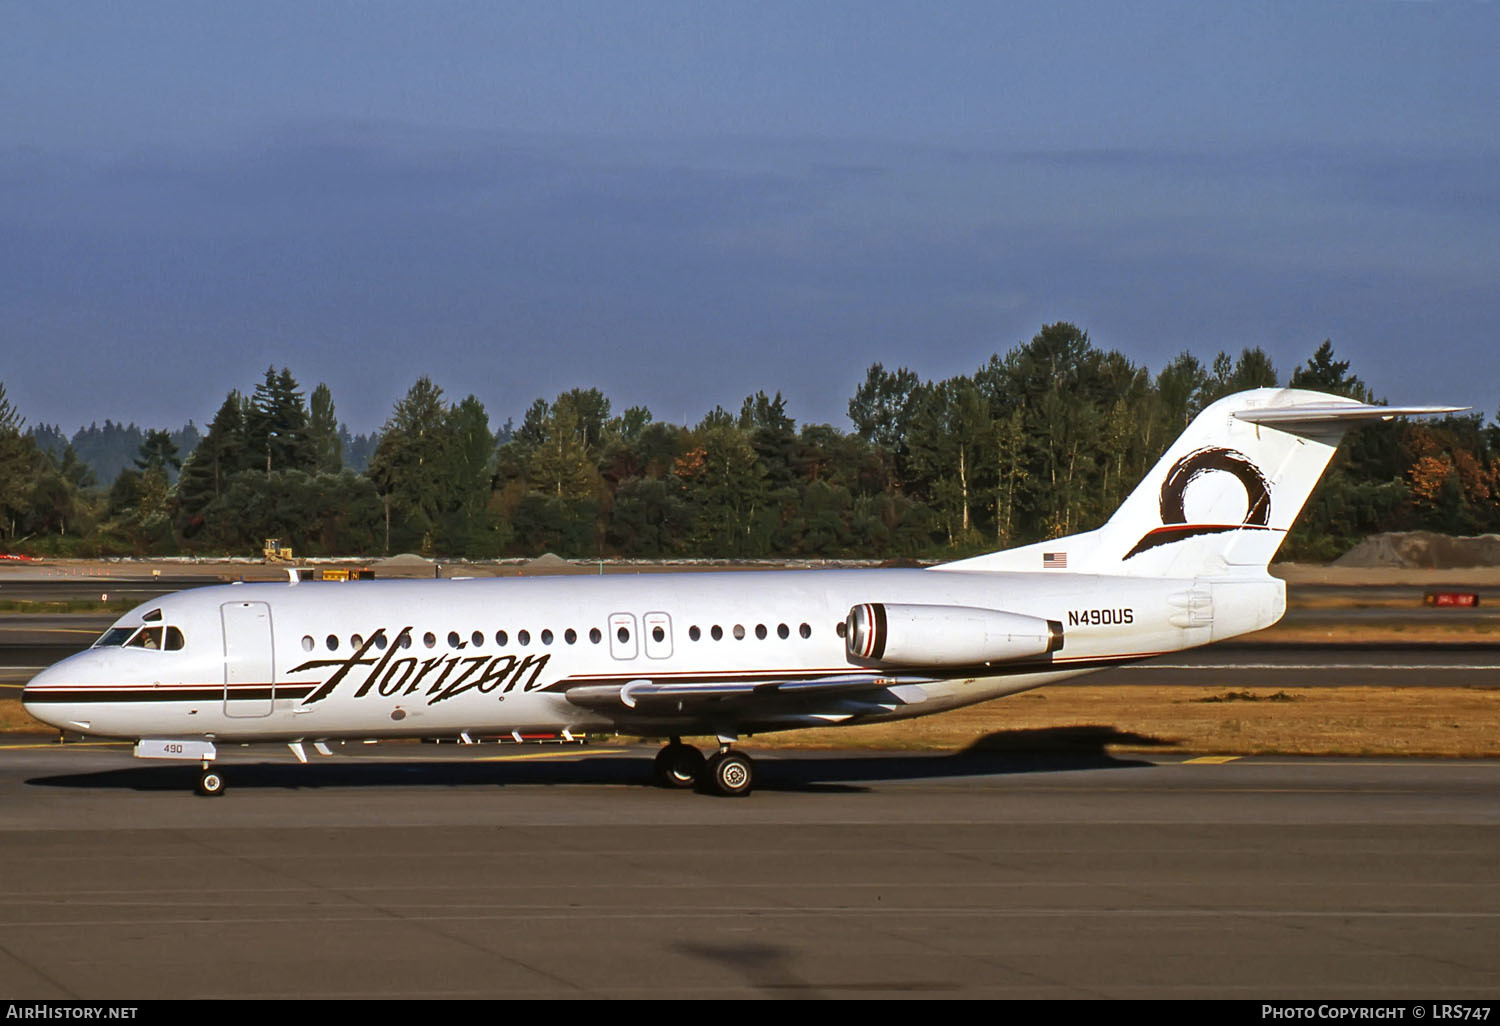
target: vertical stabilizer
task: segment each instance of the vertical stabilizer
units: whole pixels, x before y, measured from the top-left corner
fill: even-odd
[[[1360,423],[1399,415],[1453,412],[1451,407],[1383,407],[1312,391],[1268,388],[1239,393],[1216,401],[1199,414],[1112,517],[1099,530],[945,565],[942,570],[1042,570],[1057,568],[1086,573],[1177,578],[1236,575],[1266,566],[1274,555],[1348,429]]]

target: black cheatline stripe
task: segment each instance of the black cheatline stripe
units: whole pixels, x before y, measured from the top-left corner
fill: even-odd
[[[223,701],[226,697],[223,686],[185,689],[161,688],[110,689],[96,688],[70,690],[54,689],[25,689],[22,696],[23,702],[35,704],[44,703],[66,704],[72,703],[127,702]],[[274,696],[270,687],[236,689],[230,693],[229,701],[267,700]],[[278,686],[273,690],[276,699],[301,699],[311,693],[315,685]]]

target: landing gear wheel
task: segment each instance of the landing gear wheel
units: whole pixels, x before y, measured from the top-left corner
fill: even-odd
[[[214,769],[206,769],[201,772],[196,790],[199,795],[213,797],[221,795],[225,787],[225,781],[223,775]]]
[[[679,743],[671,743],[662,748],[655,758],[654,767],[654,777],[658,786],[677,789],[693,787],[703,771],[705,760],[701,752],[691,746]]]
[[[723,796],[740,797],[748,795],[751,791],[753,783],[753,761],[743,753],[732,751],[724,751],[716,754],[709,759],[706,767],[712,791]]]

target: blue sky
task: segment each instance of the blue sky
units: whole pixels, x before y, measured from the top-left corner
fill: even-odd
[[[271,363],[332,387],[339,415],[357,431],[375,429],[418,374],[430,374],[455,400],[473,391],[499,423],[567,387],[590,386],[681,423],[759,389],[786,394],[794,417],[846,426],[844,406],[870,362],[909,366],[927,378],[967,372],[1060,319],[1155,371],[1177,353],[1264,346],[1285,376],[1327,336],[1377,392],[1395,401],[1466,403],[1493,417],[1500,399],[1494,327],[1500,320],[1500,19],[1495,4],[564,3],[35,4],[0,0],[0,380],[30,423],[205,424],[230,388],[250,389]]]

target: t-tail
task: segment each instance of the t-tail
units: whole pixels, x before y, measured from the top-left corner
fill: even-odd
[[[1263,574],[1328,464],[1345,432],[1359,424],[1398,416],[1456,412],[1460,407],[1387,407],[1307,390],[1264,388],[1223,397],[1203,410],[1105,525],[1097,530],[943,565],[941,569],[987,571],[1054,570],[1115,576],[1169,578],[1239,577]]]

